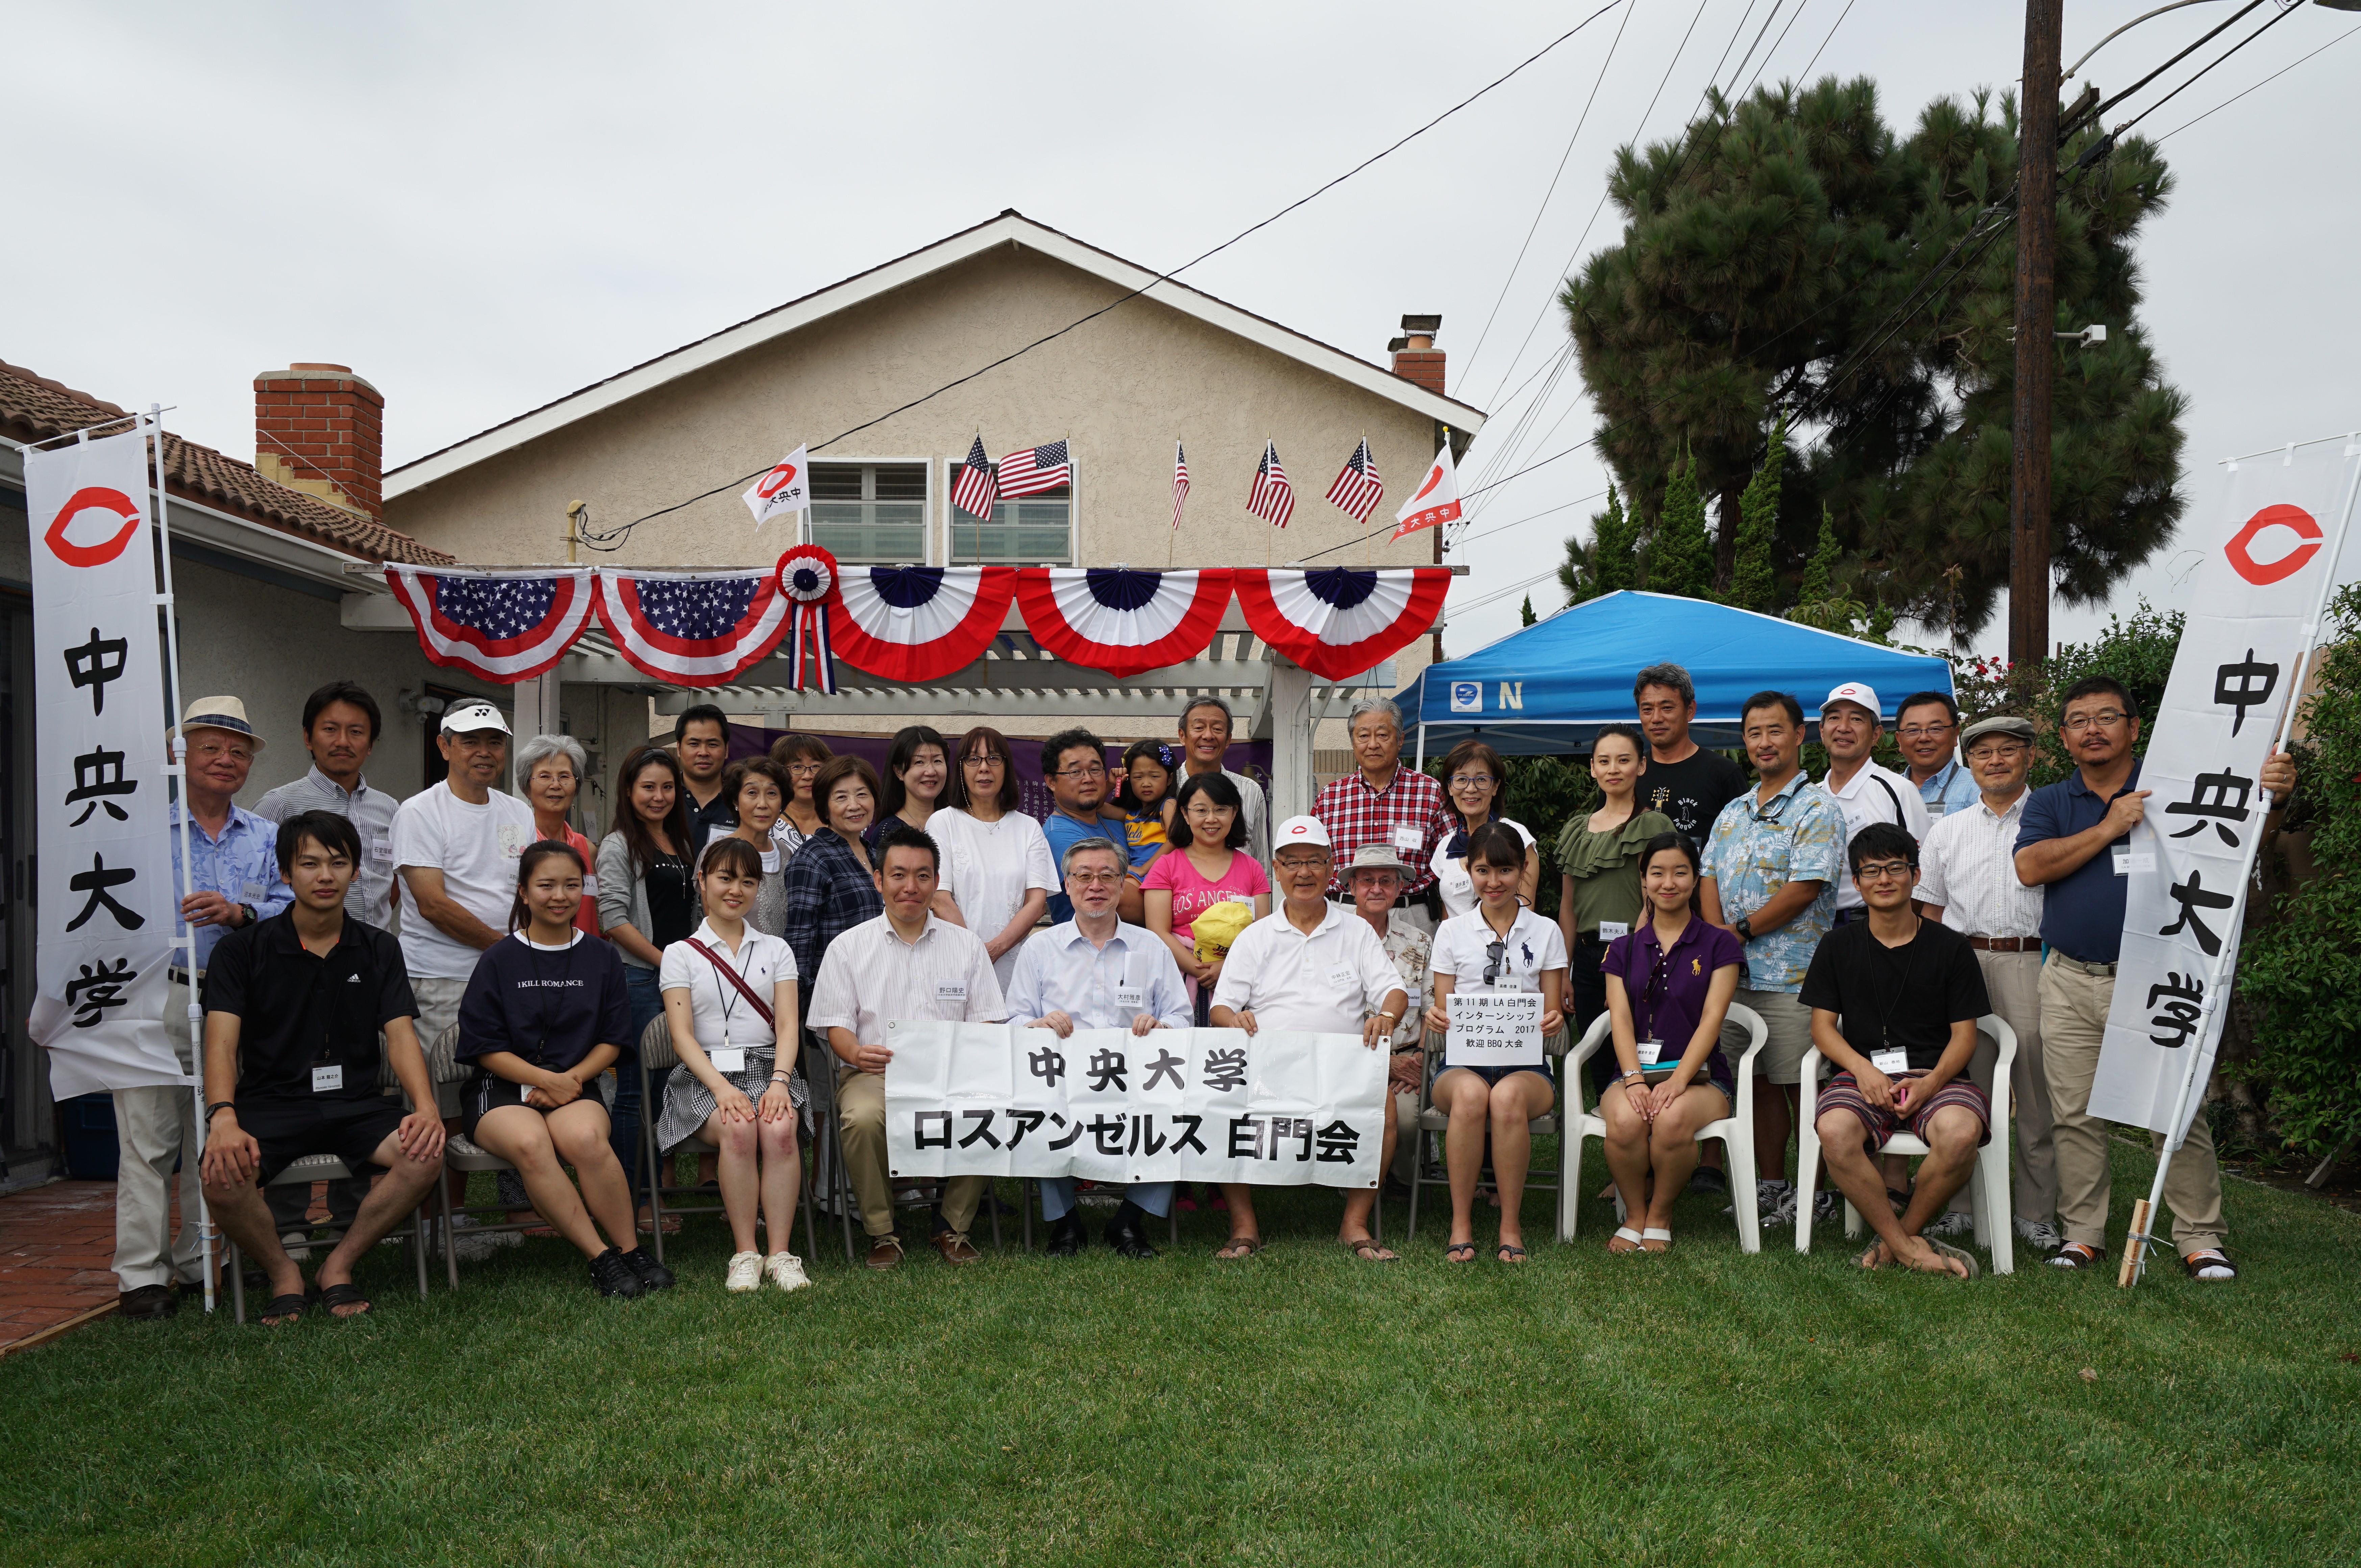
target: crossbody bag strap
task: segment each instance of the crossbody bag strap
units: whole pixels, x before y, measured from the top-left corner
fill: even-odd
[[[776,1022],[772,1007],[756,993],[734,967],[706,945],[692,938],[686,939],[687,945],[710,962],[754,1008],[761,1018],[775,1031]]]

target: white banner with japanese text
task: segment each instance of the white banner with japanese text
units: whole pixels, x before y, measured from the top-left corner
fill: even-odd
[[[2330,442],[2231,466],[2225,517],[2194,542],[2205,550],[2160,710],[2143,718],[2152,730],[2137,783],[2147,794],[2143,825],[2111,853],[2115,873],[2126,877],[2126,916],[2109,1018],[2088,1106],[2092,1115],[2178,1135],[2171,1117],[2190,1050],[2199,1055],[2189,1115],[2199,1110],[2228,1009],[2206,1010],[2206,989],[2219,958],[2225,987],[2234,970],[2247,890],[2240,874],[2265,813],[2257,779],[2290,699],[2295,669],[2357,456],[2345,442]]]
[[[895,1179],[958,1176],[1072,1177],[1111,1183],[1187,1181],[1373,1188],[1378,1181],[1388,1058],[1353,1035],[1219,1029],[1157,1030],[1140,1036],[1125,1030],[1078,1030],[1061,1040],[1052,1030],[1015,1025],[890,1022],[885,1097],[889,1168]]]
[[[24,455],[31,550],[38,807],[37,994],[29,1010],[32,1036],[49,1052],[51,1091],[59,1099],[108,1089],[187,1085],[162,1017],[175,905],[166,800],[166,719],[145,434],[135,431]]]

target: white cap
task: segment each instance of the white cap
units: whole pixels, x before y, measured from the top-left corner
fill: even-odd
[[[440,732],[450,734],[496,730],[503,735],[511,735],[510,727],[498,708],[489,703],[478,700],[459,704],[446,709],[440,722]]]
[[[1861,682],[1845,682],[1833,688],[1823,702],[1820,712],[1824,715],[1829,707],[1839,702],[1849,702],[1863,707],[1874,720],[1882,721],[1882,708],[1877,693],[1870,685]]]
[[[1273,850],[1292,845],[1309,845],[1325,850],[1334,848],[1325,825],[1316,817],[1305,815],[1290,817],[1280,824],[1273,838]]]

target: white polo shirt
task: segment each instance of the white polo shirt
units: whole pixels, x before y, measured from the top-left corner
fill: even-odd
[[[1903,827],[1917,843],[1924,843],[1933,820],[1917,788],[1906,776],[1866,761],[1840,790],[1832,783],[1833,770],[1819,784],[1839,805],[1846,820],[1846,849],[1853,836],[1872,823],[1893,823]],[[1838,883],[1837,909],[1841,910],[1862,908],[1862,899],[1850,874],[1850,857],[1847,853]]]
[[[1994,814],[1982,798],[1943,815],[1921,842],[1919,881],[1913,896],[1943,909],[1942,924],[1965,934],[1991,938],[2037,938],[2044,908],[2044,888],[2024,886],[2015,874],[2014,853],[2024,810],[2032,792],[2025,788],[2004,813]]]
[[[1231,948],[1213,999],[1213,1005],[1254,1012],[1259,1029],[1358,1035],[1367,1016],[1381,1010],[1389,992],[1407,990],[1375,929],[1356,914],[1329,903],[1320,925],[1308,937],[1289,922],[1283,907],[1250,925]]]
[[[858,1045],[884,1046],[888,1021],[1004,1022],[1008,1014],[989,953],[981,938],[930,913],[917,941],[906,943],[883,914],[845,931],[828,946],[814,982],[807,1023],[818,1034],[832,1026],[851,1029]]]
[[[1467,992],[1484,989],[1488,950],[1495,939],[1503,940],[1503,953],[1490,989],[1532,993],[1541,991],[1541,975],[1551,970],[1565,970],[1570,966],[1563,935],[1558,924],[1521,906],[1505,938],[1498,938],[1479,908],[1446,919],[1436,928],[1431,959],[1432,971],[1454,977],[1455,992]]]

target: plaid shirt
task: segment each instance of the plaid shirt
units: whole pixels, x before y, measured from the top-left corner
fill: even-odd
[[[883,903],[870,872],[838,832],[823,828],[794,852],[785,868],[785,908],[780,933],[792,949],[798,975],[817,977],[828,948],[840,934],[883,914]],[[808,984],[798,988],[798,1005],[807,1016],[812,988]]]
[[[1360,848],[1368,844],[1389,845],[1412,868],[1405,891],[1408,895],[1422,894],[1435,882],[1431,863],[1449,832],[1441,785],[1431,776],[1399,762],[1393,778],[1383,792],[1372,791],[1358,769],[1325,785],[1318,794],[1313,812],[1331,836],[1334,865],[1330,892],[1342,891],[1341,872]],[[1416,832],[1416,847],[1394,844],[1393,832],[1399,828]]]

